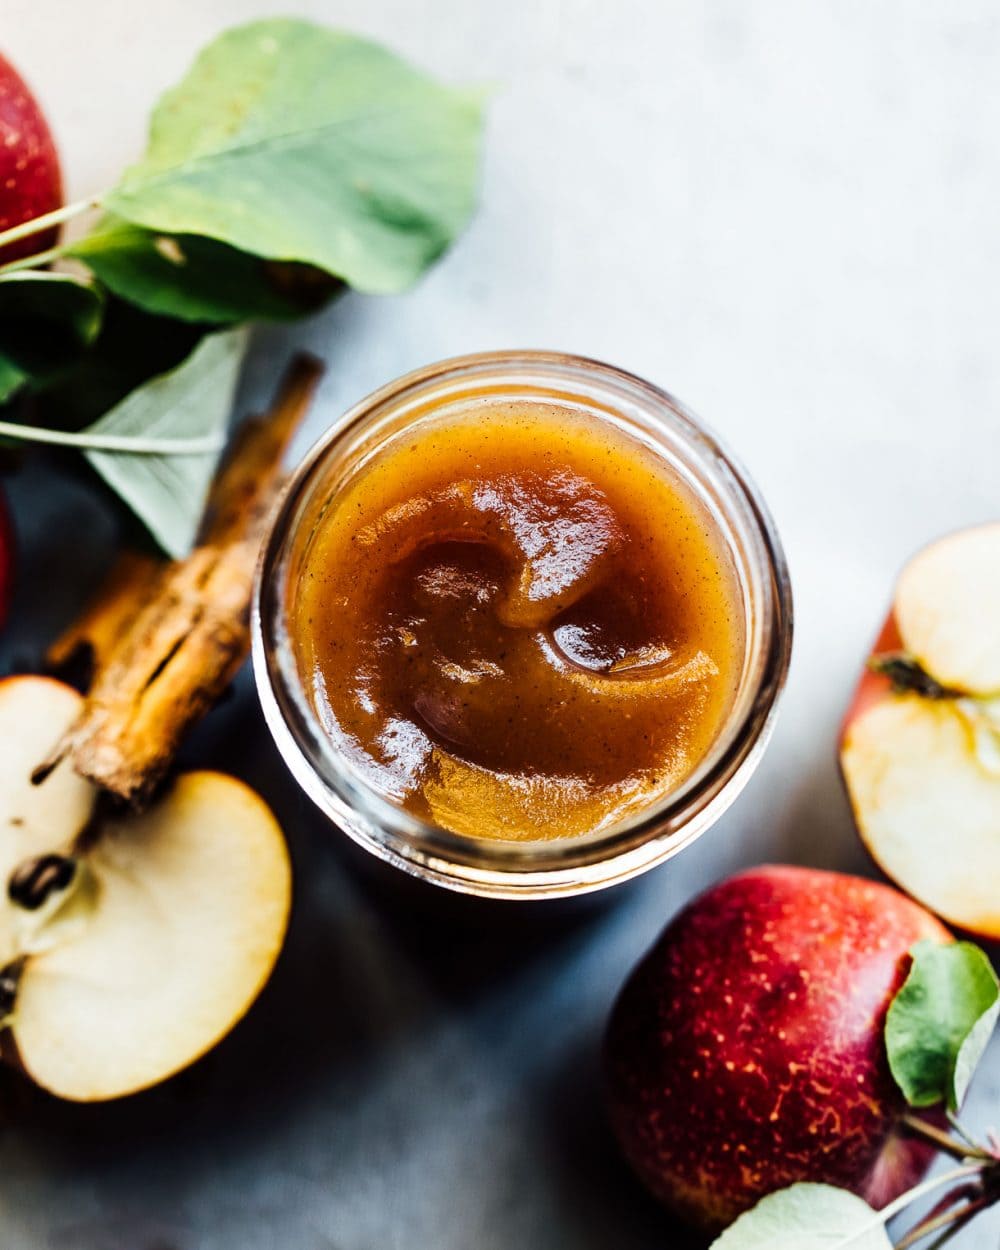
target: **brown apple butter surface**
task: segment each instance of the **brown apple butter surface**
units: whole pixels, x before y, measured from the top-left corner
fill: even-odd
[[[602,828],[647,806],[676,786],[706,754],[730,706],[742,658],[744,633],[736,575],[710,518],[666,462],[636,439],[601,419],[553,404],[485,400],[388,444],[331,500],[312,537],[295,600],[291,630],[300,665],[326,730],[372,785],[413,813],[455,832],[494,839],[559,838]]]

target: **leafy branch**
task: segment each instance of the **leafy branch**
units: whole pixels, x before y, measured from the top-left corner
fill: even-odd
[[[254,320],[285,320],[312,312],[345,286],[385,294],[410,286],[466,225],[474,206],[482,122],[481,97],[439,84],[373,42],[304,21],[283,18],[249,23],[225,32],[204,49],[185,78],[156,104],[146,153],[114,186],[0,233],[0,248],[49,231],[95,208],[104,212],[89,234],[0,266],[0,404],[32,400],[16,420],[0,420],[0,434],[10,439],[79,449],[172,555],[193,530],[204,489],[224,434],[233,386],[187,386],[205,367],[196,344],[207,335]],[[136,379],[130,335],[120,336],[122,321],[187,347],[184,355],[157,359]],[[85,429],[62,430],[66,394],[91,414]],[[61,258],[86,267],[87,278],[40,268]]]

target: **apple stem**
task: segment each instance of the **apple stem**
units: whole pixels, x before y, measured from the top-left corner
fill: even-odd
[[[939,1250],[949,1242],[961,1231],[978,1212],[979,1208],[966,1212],[958,1217],[927,1250]]]
[[[965,1127],[961,1123],[955,1113],[949,1110],[946,1114],[949,1123],[961,1140],[971,1147],[977,1150],[982,1148]],[[987,1151],[988,1157],[996,1157],[996,1152],[991,1153]]]
[[[136,455],[175,456],[210,455],[220,451],[225,441],[223,436],[213,434],[179,438],[163,438],[126,435],[112,435],[82,431],[77,433],[54,430],[44,427],[28,426],[12,422],[0,421],[0,436],[22,441],[77,448],[82,450]]]
[[[40,268],[64,255],[64,247],[57,246],[5,264],[0,265],[0,276],[14,273],[20,271]]]
[[[968,1164],[927,1180],[905,1192],[878,1212],[876,1225],[884,1225],[912,1203],[945,1186],[979,1174],[984,1170],[984,1163],[977,1162]]]
[[[56,226],[100,205],[102,196],[97,195],[65,205],[60,208],[21,223],[0,233],[0,248],[24,238],[29,237]]]
[[[958,1140],[929,1122],[907,1113],[902,1120],[903,1125],[913,1133],[929,1141],[942,1151],[959,1160],[975,1159],[983,1161],[992,1161],[993,1157],[990,1153],[975,1143],[956,1125],[957,1131],[962,1132],[963,1141]]]
[[[953,1207],[960,1201],[966,1198],[977,1198],[981,1196],[982,1190],[978,1179],[958,1186],[944,1195],[925,1215],[924,1219],[929,1220],[942,1214]]]
[[[935,1242],[935,1247],[943,1246],[949,1240],[970,1220],[982,1210],[991,1205],[991,1200],[986,1197],[980,1197],[956,1208],[950,1208],[926,1218],[909,1231],[896,1245],[895,1250],[908,1250],[926,1237],[933,1233],[945,1230],[944,1236]]]

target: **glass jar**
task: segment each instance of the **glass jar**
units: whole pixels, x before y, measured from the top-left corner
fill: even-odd
[[[584,358],[544,352],[494,352],[454,359],[423,368],[387,385],[355,406],[320,439],[292,476],[278,509],[260,561],[253,611],[253,662],[266,721],[293,776],[322,811],[365,849],[413,875],[473,895],[513,898],[538,898],[594,891],[627,879],[673,856],[713,824],[738,795],[757,765],[773,725],[777,700],[787,674],[792,638],[792,602],[787,569],[777,533],[759,493],[742,468],[695,417],[667,393],[621,370]],[[458,835],[414,816],[377,791],[325,732],[296,661],[288,630],[306,552],[329,503],[396,434],[484,397],[560,404],[610,422],[655,451],[685,483],[713,521],[736,569],[744,613],[744,657],[732,706],[709,752],[674,791],[614,827],[563,839],[509,842]]]

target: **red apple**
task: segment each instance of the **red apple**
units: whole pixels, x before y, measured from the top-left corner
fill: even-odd
[[[845,720],[840,747],[841,766],[859,833],[876,862],[901,887],[953,924],[981,936],[1000,940],[1000,678],[1000,524],[988,524],[951,534],[917,553],[900,573],[889,618],[872,652],[880,671],[865,671]]]
[[[11,63],[0,54],[0,232],[59,208],[63,201],[59,161],[53,138],[37,100]],[[0,248],[0,265],[54,246],[58,231],[52,230]]]
[[[886,1011],[907,973],[909,948],[922,937],[948,941],[951,936],[931,914],[889,887],[843,874],[771,865],[730,877],[698,898],[671,923],[625,985],[611,1016],[604,1059],[611,1122],[625,1155],[651,1192],[691,1225],[716,1232],[771,1191],[805,1179],[849,1188],[879,1207],[915,1183],[929,1163],[933,1150],[898,1131],[905,1104],[889,1070],[883,1034]]]

